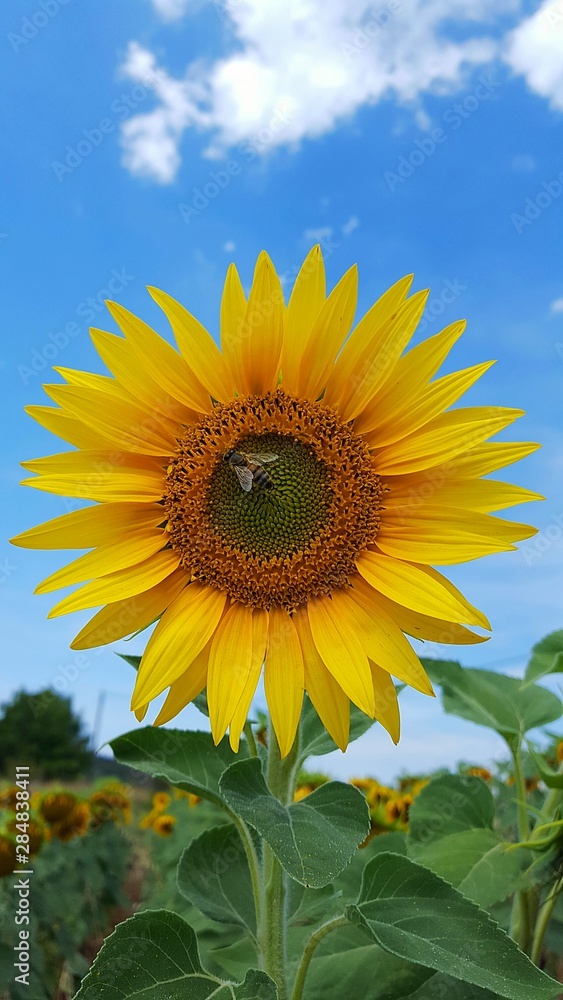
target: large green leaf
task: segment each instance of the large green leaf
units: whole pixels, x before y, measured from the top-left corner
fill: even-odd
[[[563,630],[558,630],[549,634],[534,646],[532,650],[532,655],[527,665],[525,673],[525,686],[544,676],[553,673],[563,672]]]
[[[495,730],[512,745],[514,737],[520,738],[529,730],[548,724],[561,716],[562,706],[560,699],[553,693],[533,683],[524,689],[518,679],[488,671],[462,667],[453,661],[446,661],[423,659],[422,662],[432,681],[441,685],[443,706],[447,712]]]
[[[431,971],[397,957],[366,941],[365,934],[351,927],[328,934],[317,950],[307,975],[304,993],[305,1000],[325,1000],[335,998],[339,1000],[403,1000],[426,979],[434,975]],[[451,993],[446,1000],[453,1000],[455,994]]]
[[[305,696],[300,725],[300,737],[301,741],[300,758],[302,762],[311,756],[321,756],[337,750],[337,746],[326,730],[315,710],[309,698]],[[374,725],[376,720],[370,718],[355,706],[351,704],[350,711],[350,726],[349,743],[353,742],[365,733]]]
[[[412,993],[402,1000],[455,1000],[492,1000],[496,1000],[499,995],[469,983],[463,983],[448,976],[440,973],[436,973]]]
[[[474,828],[492,829],[495,809],[492,795],[485,783],[479,778],[473,776],[448,774],[436,778],[423,788],[415,799],[410,809],[409,818],[409,842],[411,846],[415,843],[425,844],[453,833]]]
[[[205,831],[190,843],[183,853],[178,866],[178,887],[183,896],[207,916],[218,922],[243,925],[252,935],[256,935],[256,917],[251,879],[244,847],[237,830],[232,824],[226,824]]]
[[[242,985],[225,983],[205,971],[201,964],[195,933],[189,925],[175,913],[163,910],[143,912],[121,923],[106,941],[85,978],[75,1000],[206,1000],[212,996],[214,1000],[277,1000],[277,990],[272,980],[263,972],[249,970]]]
[[[256,758],[250,758],[231,765],[222,776],[219,786],[222,796],[233,811],[252,826],[267,842],[288,874],[302,884],[317,888],[327,885],[350,861],[356,848],[366,837],[369,827],[369,811],[364,796],[352,785],[339,782],[327,782],[300,802],[284,807],[269,791],[263,776],[261,762]]]
[[[193,732],[151,727],[146,727],[126,734],[113,740],[111,744],[116,760],[152,776],[163,779],[189,792],[219,801],[219,779],[225,768],[237,760],[226,739],[215,747],[210,733],[197,731]],[[241,754],[245,754],[245,746],[241,744]]]
[[[530,747],[530,753],[536,765],[540,777],[548,788],[563,789],[563,770],[555,771],[550,767],[545,758],[538,754]]]
[[[366,867],[358,904],[347,907],[346,913],[351,922],[363,928],[379,946],[399,957],[494,992],[511,1000],[553,1000],[559,993],[560,986],[535,967],[516,945],[485,912],[437,875],[404,856],[382,853],[373,858]]]

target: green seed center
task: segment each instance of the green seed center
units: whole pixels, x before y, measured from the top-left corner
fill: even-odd
[[[269,489],[255,480],[249,492],[243,490],[233,465],[223,459],[218,462],[210,477],[207,502],[208,515],[215,530],[231,546],[247,554],[265,557],[286,557],[298,552],[306,551],[318,537],[328,518],[332,499],[329,471],[308,446],[285,435],[273,434],[251,435],[240,439],[234,447],[235,452],[242,455],[272,453],[278,456],[276,461],[261,464],[272,484]]]

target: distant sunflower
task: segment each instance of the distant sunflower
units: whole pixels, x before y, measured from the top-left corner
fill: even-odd
[[[448,409],[494,362],[488,362],[432,380],[465,326],[461,320],[404,354],[425,308],[427,291],[409,295],[412,275],[400,280],[377,301],[351,332],[357,297],[357,269],[351,268],[327,297],[322,253],[317,246],[307,256],[285,307],[280,281],[266,253],[259,255],[248,300],[233,264],[228,270],[221,305],[221,351],[201,324],[175,300],[158,289],[148,289],[171,323],[180,353],[121,305],[107,304],[124,337],[93,329],[93,342],[113,377],[56,368],[67,383],[45,387],[57,407],[31,406],[28,413],[77,449],[23,464],[38,477],[24,481],[37,489],[97,502],[17,536],[15,544],[37,548],[92,548],[38,586],[39,594],[90,580],[55,605],[49,617],[102,606],[71,644],[77,649],[93,647],[133,634],[158,620],[140,664],[131,705],[141,720],[151,700],[169,688],[155,724],[167,722],[206,687],[213,737],[218,742],[228,730],[235,751],[264,664],[265,692],[281,752],[285,756],[293,744],[305,689],[333,740],[344,750],[348,741],[350,700],[399,739],[399,715],[393,677],[429,695],[430,682],[404,634],[434,642],[475,643],[484,639],[464,627],[491,625],[433,565],[449,565],[510,549],[536,530],[489,513],[539,497],[536,493],[481,477],[536,450],[535,443],[485,443],[523,413],[503,406]]]

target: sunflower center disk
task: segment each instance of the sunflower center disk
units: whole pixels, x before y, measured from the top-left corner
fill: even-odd
[[[185,433],[169,466],[164,501],[169,521],[171,543],[181,554],[182,565],[203,583],[220,588],[233,599],[252,607],[268,608],[279,605],[291,611],[310,598],[326,594],[349,583],[358,553],[376,539],[383,490],[364,441],[327,406],[292,397],[280,389],[263,395],[243,398],[218,406]],[[252,487],[245,492],[237,475],[237,466],[249,486],[249,472],[252,476]],[[272,461],[259,461],[263,454],[277,457]]]

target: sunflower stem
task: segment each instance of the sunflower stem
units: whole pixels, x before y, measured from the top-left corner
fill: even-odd
[[[292,1000],[302,1000],[305,981],[311,960],[318,945],[327,934],[340,927],[348,925],[348,919],[344,916],[339,916],[327,922],[316,930],[309,939],[303,953],[297,972],[292,995]]]
[[[244,726],[244,733],[247,741],[249,753],[250,757],[257,757],[258,754],[256,742],[250,721],[248,719]]]
[[[287,876],[279,861],[268,844],[264,843],[263,863],[264,903],[261,938],[261,946],[264,968],[277,985],[279,1000],[289,1000],[287,977],[287,926],[288,918],[287,905],[288,901]],[[283,760],[280,754],[277,739],[270,719],[268,731],[267,783],[272,794],[286,807],[293,799],[299,756],[299,737],[297,736],[291,751]]]
[[[531,898],[528,890],[521,890],[515,897],[512,910],[510,932],[524,953],[529,954],[532,940],[534,918],[531,909]],[[514,765],[515,783],[518,794],[518,818],[520,841],[527,841],[530,831],[527,807],[525,780],[523,771],[521,749],[521,741],[519,738],[515,744],[509,743]]]

